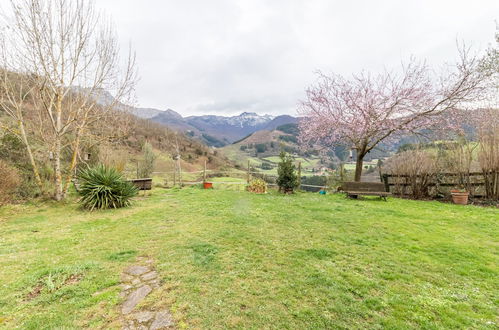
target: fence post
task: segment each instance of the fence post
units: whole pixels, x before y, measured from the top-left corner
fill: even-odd
[[[385,191],[388,192],[390,192],[388,180],[388,173],[387,175],[386,173],[382,175],[382,179],[384,183],[385,187]]]
[[[248,160],[247,175],[247,184],[251,183],[250,182],[250,161]]]
[[[174,164],[173,179],[173,185],[175,188],[176,184],[176,173],[177,169],[176,167],[176,163]]]
[[[207,162],[205,159],[204,163],[203,178],[203,183],[207,182],[206,181],[206,172]]]
[[[301,183],[301,163],[299,160],[298,165],[298,189],[300,189]]]
[[[178,162],[179,178],[179,184],[181,188],[182,186],[182,172],[181,167],[180,154],[178,157]]]

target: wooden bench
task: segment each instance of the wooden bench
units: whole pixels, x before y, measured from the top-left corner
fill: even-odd
[[[391,195],[391,192],[386,192],[384,183],[370,182],[344,182],[342,186],[342,190],[346,193],[348,197],[357,198],[358,195],[365,195],[378,196],[386,201],[387,196]]]
[[[152,188],[152,178],[141,178],[139,179],[133,179],[127,181],[134,183],[133,184],[140,190],[151,190]]]

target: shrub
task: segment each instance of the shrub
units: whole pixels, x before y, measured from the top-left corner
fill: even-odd
[[[437,159],[431,152],[424,150],[410,150],[399,153],[389,160],[387,166],[388,172],[394,175],[395,185],[394,193],[405,195],[407,192],[406,187],[410,188],[410,193],[414,199],[429,197],[430,195],[429,189],[431,184],[436,182],[436,176],[439,171]]]
[[[266,193],[267,191],[267,184],[264,180],[260,179],[255,179],[250,182],[251,183],[247,186],[247,190],[251,192],[258,193]]]
[[[142,149],[144,158],[139,169],[138,173],[139,177],[143,178],[147,178],[150,177],[154,169],[154,163],[156,159],[156,155],[155,155],[151,144],[147,142],[144,144]]]
[[[21,181],[17,169],[9,165],[5,161],[0,160],[0,205],[12,201],[15,193]]]
[[[278,165],[278,172],[277,185],[279,186],[279,190],[287,193],[292,192],[296,188],[298,184],[298,180],[297,176],[295,172],[295,165],[293,164],[293,160],[291,156],[283,151],[280,154],[281,161]]]
[[[491,109],[486,112],[484,117],[479,126],[478,136],[479,140],[478,161],[483,174],[486,198],[498,200],[499,198],[499,118],[499,110],[495,109]]]
[[[131,205],[131,198],[137,194],[138,188],[131,182],[125,180],[120,172],[113,168],[102,165],[95,166],[81,171],[78,177],[81,197],[80,202],[84,208],[91,210],[98,209],[119,208]]]

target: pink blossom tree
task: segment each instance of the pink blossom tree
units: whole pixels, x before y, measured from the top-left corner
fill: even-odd
[[[306,98],[299,103],[299,114],[303,117],[300,123],[301,139],[304,143],[328,146],[343,144],[352,146],[357,155],[355,175],[355,181],[360,181],[361,177],[364,157],[381,142],[403,132],[416,131],[433,126],[442,127],[444,121],[449,119],[448,113],[454,109],[475,102],[481,93],[487,74],[479,69],[481,58],[470,56],[468,50],[461,50],[460,59],[453,67],[449,66],[438,75],[424,62],[419,62],[413,59],[397,74],[386,71],[375,75],[365,71],[349,79],[337,74],[328,75],[319,72],[317,82],[306,90]]]

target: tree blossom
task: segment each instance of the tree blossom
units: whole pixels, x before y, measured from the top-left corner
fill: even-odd
[[[468,56],[468,51],[463,50],[459,61],[454,67],[435,77],[434,73],[425,62],[419,62],[413,59],[397,74],[386,71],[376,75],[365,71],[349,79],[337,74],[325,74],[319,71],[317,82],[306,90],[306,98],[299,103],[299,112],[303,117],[299,124],[302,142],[329,146],[337,144],[350,144],[357,153],[355,180],[360,181],[364,156],[381,142],[401,132],[414,131],[436,126],[442,127],[444,123],[452,124],[452,116],[448,116],[452,110],[461,107],[477,100],[483,88],[482,83],[487,75],[477,69],[480,63],[480,58]]]

